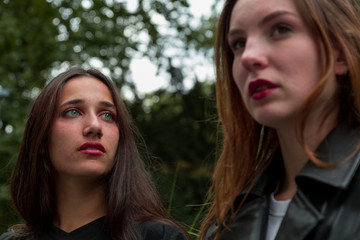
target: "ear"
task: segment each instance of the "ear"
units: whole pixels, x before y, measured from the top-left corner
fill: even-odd
[[[345,58],[342,52],[338,50],[336,50],[335,53],[335,58],[336,56],[335,62],[334,71],[337,76],[341,76],[345,75],[348,71],[348,66]]]

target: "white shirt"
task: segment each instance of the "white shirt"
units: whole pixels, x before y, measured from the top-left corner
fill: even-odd
[[[266,240],[274,240],[280,227],[282,221],[285,215],[289,205],[291,201],[291,199],[283,201],[278,201],[274,198],[274,194],[273,192],[270,196],[270,201],[269,212],[267,230],[266,236]]]

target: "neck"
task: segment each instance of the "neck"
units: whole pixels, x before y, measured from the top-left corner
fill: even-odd
[[[55,189],[56,199],[56,212],[54,220],[54,225],[66,232],[70,232],[99,218],[106,215],[105,190],[106,187],[104,182],[99,182],[79,181],[71,181],[70,179],[57,180]]]
[[[277,130],[285,171],[284,177],[280,183],[278,190],[274,197],[278,200],[284,200],[291,199],[295,194],[297,190],[297,186],[295,178],[308,161],[308,157],[302,145],[294,127],[296,125],[291,125],[291,127],[280,129],[282,130]],[[309,118],[306,126],[304,130],[304,140],[310,151],[314,152],[320,143],[335,126],[337,121],[336,120],[337,114],[332,114],[323,122],[318,120],[322,118]]]

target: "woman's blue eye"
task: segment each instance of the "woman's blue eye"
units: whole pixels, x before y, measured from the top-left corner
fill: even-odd
[[[233,50],[234,51],[238,50],[239,49],[243,49],[245,47],[246,41],[247,40],[241,39],[239,40],[233,41],[230,45],[230,46]]]
[[[289,27],[286,25],[280,25],[276,27],[273,32],[273,35],[278,35],[285,34],[291,31],[290,27]]]
[[[65,116],[74,117],[81,115],[80,114],[77,110],[73,109],[69,110],[64,112]]]
[[[101,115],[105,120],[114,120],[114,118],[113,114],[109,113],[105,113]]]

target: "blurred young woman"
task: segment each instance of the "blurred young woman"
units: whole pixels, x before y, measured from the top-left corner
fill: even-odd
[[[215,169],[213,188],[215,199],[202,226],[202,239],[260,239],[354,239],[360,236],[360,178],[359,166],[360,126],[360,14],[358,3],[354,0],[226,0],[219,22],[216,38],[215,51],[217,74],[217,103],[224,134],[222,153]]]
[[[185,235],[164,209],[149,175],[145,170],[134,140],[133,127],[125,106],[111,81],[98,71],[73,68],[54,78],[42,91],[34,103],[29,115],[19,156],[12,176],[10,189],[13,202],[26,223],[13,227],[9,232],[2,235],[0,239],[95,239],[149,239],[186,239]]]

